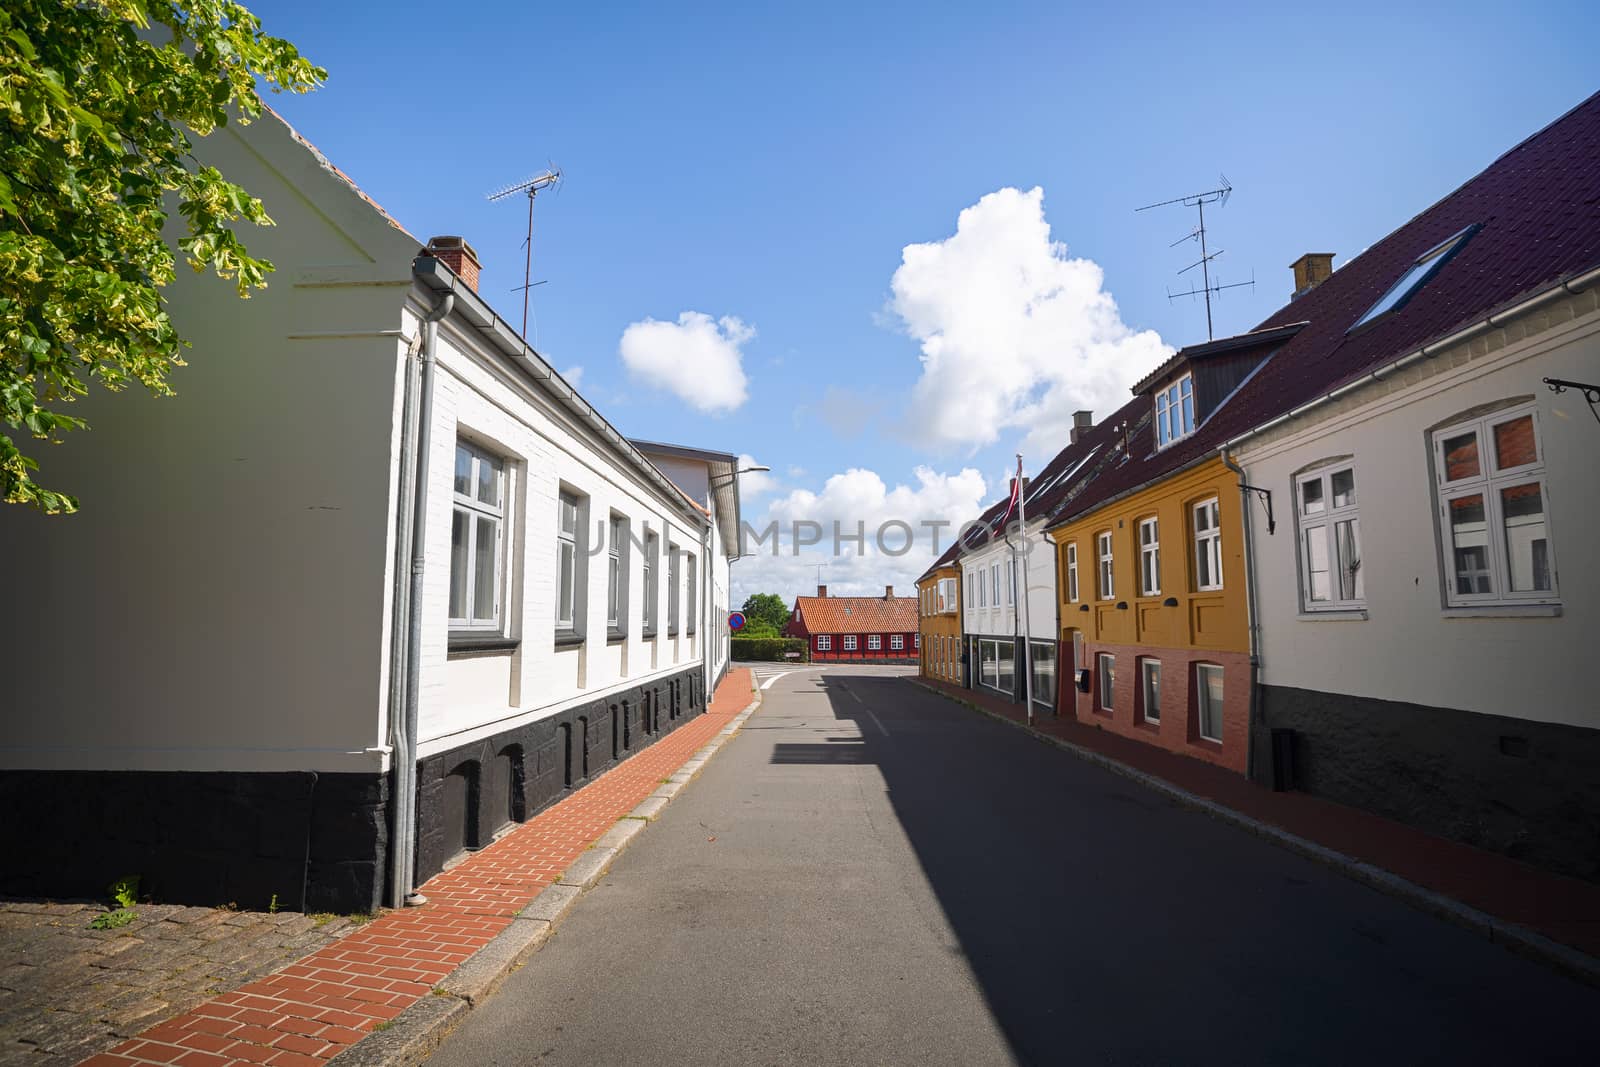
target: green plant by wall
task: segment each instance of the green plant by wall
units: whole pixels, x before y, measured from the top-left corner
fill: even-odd
[[[114,909],[96,916],[89,924],[92,929],[115,929],[130,924],[136,917],[134,906],[137,902],[137,894],[140,879],[138,875],[126,875],[112,882],[107,890],[116,906]]]

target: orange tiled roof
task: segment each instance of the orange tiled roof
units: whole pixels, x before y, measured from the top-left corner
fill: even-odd
[[[799,596],[796,600],[794,613],[810,633],[908,633],[917,631],[917,597],[891,597]]]

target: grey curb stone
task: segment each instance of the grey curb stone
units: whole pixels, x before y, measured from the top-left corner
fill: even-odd
[[[564,871],[558,880],[560,884],[588,888],[597,882],[609,867],[618,854],[618,850],[614,848],[601,848],[595,847],[586,851]]]
[[[1031,736],[1156,791],[1181,804],[1200,811],[1334,869],[1363,884],[1403,900],[1424,911],[1451,922],[1526,957],[1539,961],[1587,984],[1600,987],[1600,959],[1407,880],[1398,875],[1249,816],[1074,743],[1037,732],[1020,723],[911,677],[907,679],[914,685],[1005,724],[1022,730]]]
[[[541,920],[551,924],[558,922],[575,903],[582,892],[582,887],[557,883],[547,887],[518,914],[520,918],[531,920]]]
[[[629,843],[634,836],[643,831],[645,825],[641,820],[624,818],[620,820],[609,830],[596,841],[596,847],[613,849],[619,852]]]
[[[653,797],[658,797],[670,800],[676,796],[681,790],[683,786],[682,782],[675,783],[670,781],[660,784],[651,795]]]
[[[667,804],[670,800],[660,797],[649,797],[629,813],[632,817],[644,820],[653,820]]]
[[[415,1067],[427,1059],[466,1016],[497,990],[503,981],[539,949],[584,891],[599,879],[620,852],[670,800],[660,796],[650,798],[618,822],[562,874],[556,883],[547,887],[524,908],[510,925],[441,982],[434,995],[424,996],[381,1030],[376,1030],[335,1057],[341,1067]],[[678,773],[694,764],[691,778],[726,739],[719,733],[718,740],[695,754]],[[753,699],[742,714],[747,717],[761,703],[752,678]]]
[[[468,1001],[454,996],[425,996],[396,1017],[387,1028],[373,1032],[333,1058],[343,1067],[412,1067],[423,1062],[464,1019],[472,1007]]]

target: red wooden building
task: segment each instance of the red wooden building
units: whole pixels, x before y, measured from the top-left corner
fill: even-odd
[[[812,661],[868,661],[917,663],[919,654],[919,640],[916,596],[895,597],[892,586],[886,586],[882,597],[829,597],[826,585],[819,585],[816,596],[797,597],[784,635],[808,640]]]

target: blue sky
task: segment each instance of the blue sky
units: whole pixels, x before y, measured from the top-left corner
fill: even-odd
[[[1101,413],[1170,346],[1205,340],[1204,306],[1166,298],[1193,246],[1167,247],[1194,225],[1179,207],[1136,214],[1136,206],[1232,181],[1233,201],[1208,219],[1223,281],[1257,280],[1216,305],[1218,336],[1252,327],[1288,298],[1291,261],[1306,250],[1351,257],[1596,89],[1600,7],[1592,4],[1442,5],[1126,5],[1121,11],[1077,12],[1062,4],[703,6],[329,4],[256,0],[251,9],[331,73],[324,90],[272,103],[415,234],[465,234],[484,258],[483,292],[514,322],[519,317],[524,203],[487,203],[485,193],[557,163],[567,180],[536,207],[534,343],[560,368],[581,367],[580,389],[626,434],[751,454],[776,476],[747,486],[751,516],[953,514],[1001,492],[1000,475],[1020,446],[1034,470],[1056,449],[1060,414],[1080,404]],[[903,559],[836,562],[835,586],[908,585],[927,560],[922,553]],[[741,561],[742,587],[793,593],[810,570],[796,561]],[[960,242],[933,250],[895,283],[907,246],[950,239],[962,212],[979,203]],[[945,370],[918,386],[925,343],[944,348]],[[630,325],[653,319],[674,326],[635,331],[627,366],[621,342]],[[969,375],[993,363],[1003,396]],[[728,386],[730,359],[747,380],[742,391]]]

